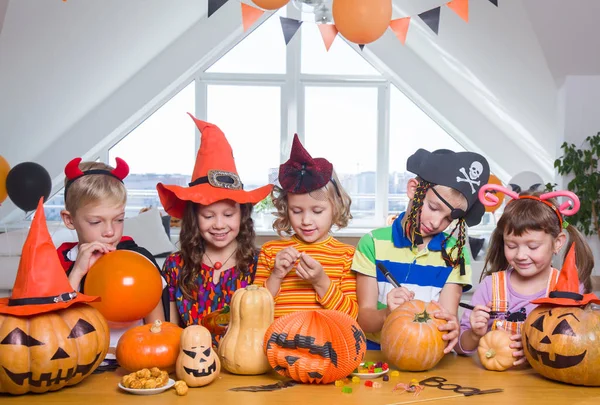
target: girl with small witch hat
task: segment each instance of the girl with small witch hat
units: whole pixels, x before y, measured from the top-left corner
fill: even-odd
[[[407,160],[407,170],[418,176],[408,181],[407,194],[410,200],[406,212],[400,214],[391,226],[374,230],[362,237],[358,244],[352,266],[357,273],[357,295],[359,306],[358,322],[367,334],[369,349],[379,349],[379,335],[387,315],[405,302],[414,299],[427,302],[438,301],[443,310],[435,316],[449,321],[438,329],[445,332],[443,339],[449,342],[445,350],[446,354],[452,350],[458,340],[458,323],[456,317],[462,292],[471,289],[470,257],[466,245],[466,226],[473,226],[479,223],[486,210],[477,197],[477,191],[487,182],[490,173],[488,163],[484,157],[476,153],[445,150],[428,151],[420,148]],[[450,233],[443,233],[454,221],[455,225]],[[392,277],[376,270],[383,267]]]
[[[567,243],[567,253],[575,247],[580,284],[575,292],[589,292],[591,288],[591,274],[594,264],[593,256],[590,248],[578,230],[563,218],[567,215],[574,215],[579,210],[580,204],[578,197],[570,191],[558,191],[542,194],[522,195],[498,185],[488,184],[479,191],[479,197],[484,205],[494,205],[497,199],[488,191],[499,191],[512,198],[506,207],[491,237],[482,277],[485,277],[473,295],[471,302],[473,310],[468,310],[462,315],[458,353],[471,354],[477,349],[480,338],[493,329],[503,329],[511,333],[514,366],[526,362],[523,351],[521,329],[529,313],[539,304],[547,300],[548,292],[553,290],[559,277],[559,271],[551,266],[553,257]],[[556,197],[565,197],[569,200],[559,205]]]
[[[157,189],[162,204],[166,212],[173,217],[182,219],[180,238],[181,250],[168,256],[163,267],[163,274],[169,286],[171,321],[186,326],[200,323],[202,319],[212,312],[222,309],[229,304],[233,293],[251,283],[254,278],[257,254],[254,244],[255,233],[251,216],[253,205],[264,199],[271,192],[272,186],[268,185],[249,191],[244,190],[234,162],[232,149],[223,133],[217,126],[197,119],[190,114],[202,136],[200,147],[189,187],[158,184]],[[217,334],[215,343],[221,338]]]
[[[356,319],[358,309],[356,298],[356,278],[350,267],[354,251],[353,247],[340,242],[329,234],[334,225],[340,228],[345,227],[351,218],[350,209],[351,199],[341,186],[331,163],[323,158],[312,158],[295,135],[289,160],[279,167],[279,186],[273,190],[273,202],[277,210],[274,228],[280,236],[291,235],[291,237],[265,243],[260,252],[255,283],[266,287],[275,299],[275,318],[300,310],[315,309],[329,309],[342,311]]]

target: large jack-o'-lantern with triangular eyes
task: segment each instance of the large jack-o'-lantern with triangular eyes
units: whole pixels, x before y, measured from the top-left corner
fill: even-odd
[[[188,386],[193,387],[198,387],[208,385],[218,377],[221,368],[219,359],[212,347],[212,337],[210,332],[205,327],[198,325],[193,325],[185,328],[181,335],[180,352],[176,364],[176,374],[178,379],[185,381]]]
[[[86,304],[99,298],[74,292],[62,267],[46,226],[42,200],[41,198],[23,249],[15,283],[10,297],[0,298],[0,391],[12,394],[39,393],[58,390],[65,386],[77,384],[92,373],[102,362],[108,350],[109,342],[109,329],[103,316],[96,309]]]
[[[593,294],[580,294],[574,251],[570,249],[554,291],[550,292],[549,297],[531,301],[540,305],[528,315],[522,331],[523,348],[528,361],[537,372],[550,379],[577,385],[600,386],[600,374],[597,370],[600,363],[600,308],[593,304],[600,304],[600,299]]]
[[[28,317],[21,317],[0,315],[0,392],[15,394],[23,394],[29,392],[39,393],[57,390],[67,385],[77,384],[94,371],[103,360],[107,352],[109,344],[109,329],[105,320],[97,310],[86,304],[79,304],[59,311]]]

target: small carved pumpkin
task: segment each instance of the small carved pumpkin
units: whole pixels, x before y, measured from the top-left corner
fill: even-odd
[[[228,330],[219,344],[218,352],[224,369],[235,374],[250,375],[263,374],[271,369],[263,348],[265,332],[273,322],[274,316],[274,304],[272,296],[266,288],[250,285],[245,288],[236,290],[231,299],[231,318]]]
[[[510,335],[507,331],[500,329],[488,331],[480,340],[478,347],[478,355],[482,365],[488,370],[497,371],[503,371],[512,367],[515,360],[513,356],[513,349],[510,348],[511,340]]]
[[[442,339],[444,332],[439,331],[438,326],[446,324],[445,320],[435,318],[432,313],[442,310],[440,306],[432,302],[425,302],[418,300],[412,300],[406,302],[389,314],[384,323],[381,334],[381,350],[386,359],[400,369],[410,371],[424,371],[432,368],[442,359],[447,342]]]
[[[219,359],[212,347],[212,338],[210,333],[205,327],[198,325],[192,325],[184,329],[181,335],[180,352],[176,364],[176,374],[178,379],[185,381],[189,387],[198,387],[208,385],[218,377],[221,368]]]
[[[276,320],[265,333],[264,342],[264,348],[271,367],[280,374],[304,383],[330,383],[347,376],[358,366],[363,359],[366,352],[366,338],[363,331],[355,320],[346,314],[335,310],[316,310],[291,313]]]
[[[147,324],[138,326],[127,330],[119,339],[116,350],[116,357],[120,366],[131,372],[146,368],[158,367],[159,369],[171,372],[175,371],[175,366],[179,351],[181,336],[183,329],[176,325],[169,322],[163,322],[157,320],[151,325]]]
[[[0,391],[12,394],[23,394],[29,392],[40,393],[59,390],[65,386],[75,385],[89,375],[100,365],[108,351],[109,341],[109,329],[103,316],[94,308],[86,304],[75,304],[68,308],[26,317],[20,317],[0,314]]]
[[[528,361],[536,371],[547,378],[577,385],[600,386],[600,373],[595,371],[600,361],[600,310],[594,309],[593,304],[589,304],[585,307],[564,307],[540,306],[530,313],[523,328],[523,341],[524,351]]]

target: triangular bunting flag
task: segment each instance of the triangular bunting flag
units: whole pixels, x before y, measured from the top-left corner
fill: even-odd
[[[498,0],[488,0],[497,7],[498,7]]]
[[[208,0],[208,16],[209,18],[220,8],[226,3],[230,0]]]
[[[336,26],[331,24],[317,24],[324,42],[327,52],[329,50],[338,33]]]
[[[409,26],[411,17],[406,17],[397,19],[391,21],[389,26],[403,45],[405,44],[407,33]]]
[[[280,16],[280,20],[285,41],[287,46],[291,40],[298,30],[302,24],[302,22],[291,18],[281,17]]]
[[[419,14],[417,15],[424,21],[437,36],[438,33],[440,17],[440,6],[432,9]]]
[[[460,17],[466,22],[468,22],[469,18],[469,0],[453,0],[449,2],[448,1],[447,6],[451,9]]]
[[[243,25],[244,32],[248,30],[263,14],[264,12],[263,10],[249,5],[241,2],[242,17]]]
[[[365,44],[360,44],[358,45],[361,51],[363,51],[365,46]]]

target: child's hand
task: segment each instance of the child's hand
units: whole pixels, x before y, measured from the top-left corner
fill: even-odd
[[[451,352],[454,347],[458,342],[459,336],[459,326],[457,316],[446,311],[442,309],[441,311],[436,311],[433,315],[438,319],[443,319],[447,321],[447,323],[438,327],[438,330],[442,332],[446,332],[442,337],[443,340],[448,341],[448,344],[444,351],[445,354]]]
[[[100,257],[107,253],[115,250],[116,248],[111,245],[99,242],[93,242],[89,243],[84,243],[79,246],[78,254],[74,265],[69,277],[72,287],[76,290],[78,290],[81,280]]]
[[[489,312],[491,311],[491,302],[489,302],[487,306],[481,305],[476,305],[472,311],[469,318],[472,330],[475,335],[479,337],[483,337],[487,333],[490,316]]]
[[[309,282],[313,285],[323,283],[328,277],[325,273],[321,264],[321,263],[316,260],[309,255],[305,253],[301,253],[298,264],[296,266],[296,272],[299,277]]]
[[[526,358],[524,354],[522,342],[522,334],[515,334],[510,336],[510,339],[514,342],[510,344],[510,348],[517,350],[513,352],[513,356],[516,359],[513,365],[516,366],[520,365],[526,362]]]
[[[404,287],[398,287],[391,290],[387,295],[387,305],[388,313],[391,312],[406,302],[414,299],[415,293],[411,291]]]
[[[275,262],[272,274],[274,276],[281,280],[292,270],[296,262],[300,258],[300,253],[296,249],[292,247],[288,247],[278,252],[275,258]]]

